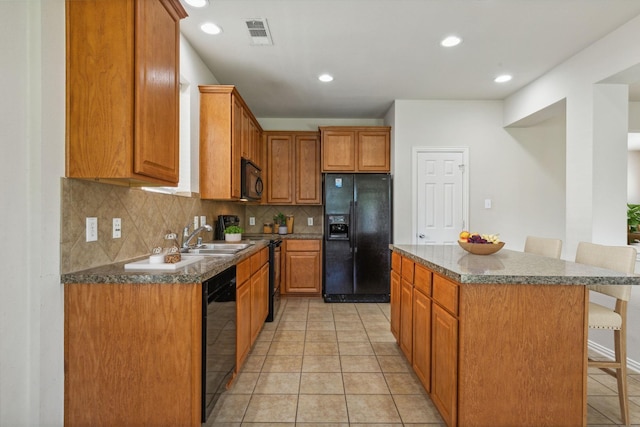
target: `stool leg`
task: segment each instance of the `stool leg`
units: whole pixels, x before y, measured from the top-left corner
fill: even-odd
[[[616,375],[621,413],[622,423],[627,426],[628,426],[630,422],[627,390],[626,343],[626,331],[622,330],[614,330],[614,340],[616,360],[620,366],[616,370]]]

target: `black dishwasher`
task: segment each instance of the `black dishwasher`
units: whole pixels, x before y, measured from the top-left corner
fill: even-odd
[[[202,423],[206,422],[220,396],[226,389],[227,384],[231,379],[235,367],[236,349],[236,268],[233,266],[203,282],[202,333]]]

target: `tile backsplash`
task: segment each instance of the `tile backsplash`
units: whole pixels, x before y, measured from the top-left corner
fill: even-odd
[[[193,216],[206,215],[208,224],[214,226],[218,215],[231,214],[240,216],[242,226],[247,233],[262,233],[263,222],[273,222],[273,216],[279,212],[288,215],[294,215],[294,233],[322,233],[322,206],[280,206],[250,205],[243,203],[202,200],[196,196],[190,197],[166,194],[84,180],[62,178],[61,235],[61,273],[67,273],[148,255],[153,247],[162,245],[164,235],[168,230],[179,234],[186,224],[193,224]],[[86,242],[86,217],[98,217],[98,241]],[[122,236],[118,239],[112,239],[112,218],[122,218]],[[213,233],[202,232],[204,241],[213,239]],[[248,226],[250,216],[255,217],[255,226]],[[309,217],[313,218],[314,225],[309,227],[306,222]]]

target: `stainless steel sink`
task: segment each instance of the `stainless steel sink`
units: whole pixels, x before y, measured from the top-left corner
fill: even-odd
[[[212,242],[214,243],[205,243],[193,248],[189,248],[183,255],[216,256],[232,256],[240,251],[248,248],[254,244],[250,242],[236,243]]]

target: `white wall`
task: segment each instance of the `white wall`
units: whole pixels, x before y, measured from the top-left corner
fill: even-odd
[[[517,134],[517,140],[502,127],[502,101],[429,101],[395,100],[393,116],[386,119],[395,122],[393,129],[394,209],[394,243],[412,243],[410,207],[416,190],[412,186],[413,173],[411,156],[413,147],[469,147],[469,170],[470,184],[469,229],[479,232],[499,233],[507,248],[521,250],[527,234],[564,237],[564,152],[563,123],[551,120],[532,130],[510,130]],[[492,209],[484,209],[484,201],[492,198]]]
[[[2,134],[1,179],[3,238],[2,258],[4,262],[3,282],[0,290],[0,426],[60,426],[63,422],[63,293],[59,278],[60,208],[60,177],[64,175],[65,44],[64,35],[64,0],[28,1],[0,1],[0,84],[2,96],[0,115]]]

